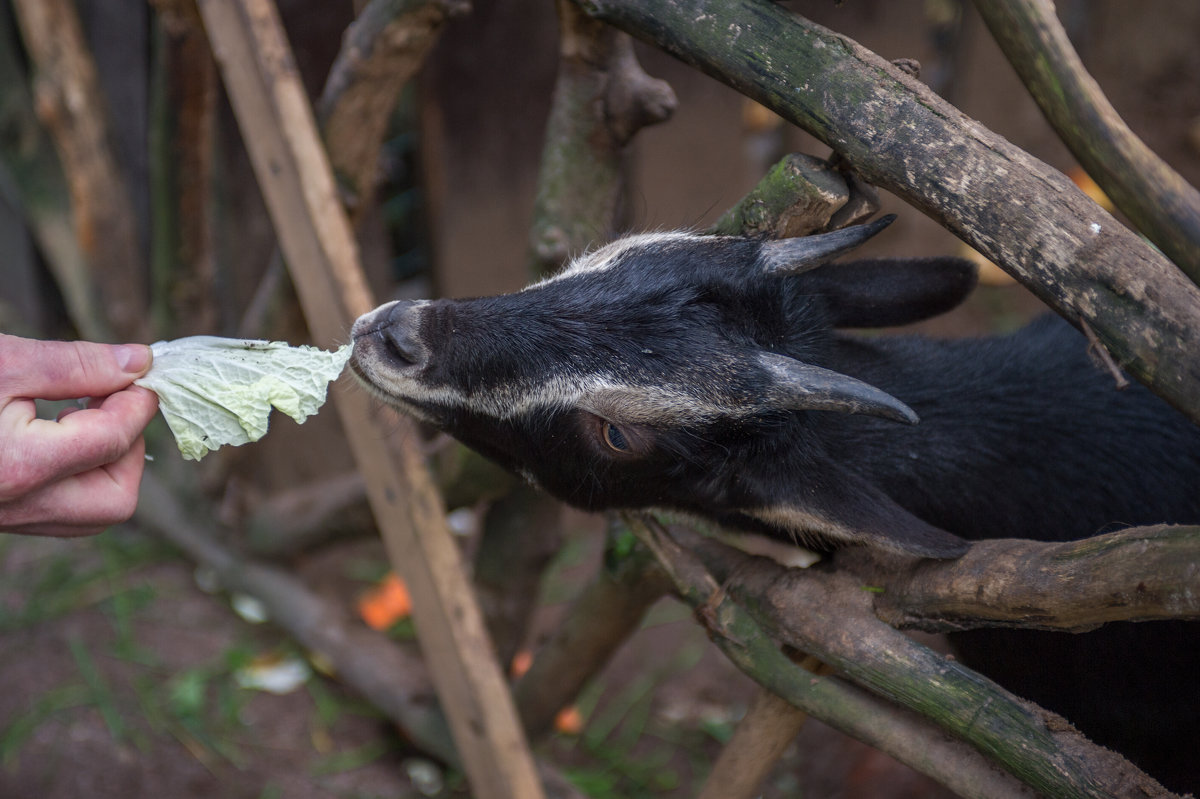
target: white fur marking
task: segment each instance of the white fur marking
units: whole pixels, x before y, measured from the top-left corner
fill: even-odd
[[[680,231],[646,233],[624,237],[574,259],[559,272],[529,286],[521,291],[526,291],[550,283],[577,275],[607,271],[618,262],[625,253],[631,250],[656,244],[664,244],[687,241],[702,238],[696,234]]]

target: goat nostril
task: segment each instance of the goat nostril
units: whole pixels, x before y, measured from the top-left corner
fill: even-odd
[[[381,325],[375,331],[376,338],[393,363],[392,367],[403,368],[420,365],[425,359],[425,348],[418,337],[419,317],[416,311],[417,303],[405,301],[397,301],[387,310]]]
[[[420,355],[421,349],[408,329],[391,326],[381,331],[381,336],[386,350],[392,358],[396,361],[398,366],[409,366],[418,364],[421,359]]]

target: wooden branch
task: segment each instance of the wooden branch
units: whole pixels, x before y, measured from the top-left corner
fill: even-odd
[[[1200,285],[1200,193],[1151,150],[1126,125],[1094,79],[1086,71],[1057,16],[1051,0],[976,0],[975,4],[991,32],[1053,128],[1089,174],[1128,218],[1196,283]]]
[[[332,67],[317,107],[317,113],[334,170],[342,181],[344,202],[355,220],[372,202],[378,177],[378,159],[388,124],[401,90],[419,70],[446,20],[469,10],[469,0],[372,0],[346,30],[341,49]]]
[[[322,477],[309,484],[295,486],[268,497],[253,507],[245,521],[245,544],[247,551],[255,555],[278,558],[292,555],[303,549],[315,546],[332,537],[361,532],[376,533],[370,514],[365,478],[355,469],[352,473]],[[433,455],[431,466],[439,494],[445,498],[447,507],[473,507],[495,500],[509,492],[519,478],[457,442]]]
[[[505,682],[494,655],[434,486],[421,457],[413,424],[374,402],[363,391],[339,381],[333,393],[393,565],[411,590],[418,633],[469,779],[477,796],[535,799],[543,794]],[[322,346],[344,340],[353,320],[374,305],[358,262],[357,248],[317,132],[316,126],[276,11],[270,0],[201,0],[199,8],[313,336]]]
[[[67,311],[81,336],[90,340],[107,341],[113,338],[90,267],[72,227],[71,193],[52,141],[37,120],[33,98],[28,89],[25,75],[17,59],[17,41],[6,14],[0,14],[0,132],[0,163],[12,180],[23,215],[57,285]]]
[[[873,604],[879,617],[896,627],[946,631],[998,626],[1082,632],[1108,622],[1200,618],[1200,526],[1160,526],[1128,529],[1074,542],[1048,543],[1008,539],[976,542],[960,560],[940,562],[879,555],[857,548],[837,553],[835,564],[864,583],[878,587]]]
[[[738,724],[733,735],[723,748],[697,799],[749,799],[759,795],[761,785],[793,739],[798,735],[808,715],[781,697],[761,687],[742,720]]]
[[[146,340],[148,335],[145,263],[138,244],[136,217],[123,173],[119,168],[107,122],[107,114],[95,66],[72,0],[14,0],[13,4],[34,69],[34,98],[38,117],[54,139],[70,190],[76,237],[92,271],[92,282],[97,287],[115,337],[129,341]]]
[[[826,229],[835,213],[848,203],[850,193],[843,176],[834,170],[827,161],[794,152],[781,159],[748,194],[718,220],[708,232],[717,235],[767,236],[771,238],[784,238],[808,235]]]
[[[693,539],[683,546],[659,526],[631,520],[631,528],[654,553],[675,586],[676,592],[699,612],[715,642],[737,667],[768,689],[818,719],[941,782],[964,797],[1027,797],[1032,794],[1012,776],[1000,770],[969,744],[951,736],[919,716],[833,676],[816,676],[792,662],[753,617],[719,584],[692,551]],[[750,558],[737,552],[735,558]],[[823,614],[821,605],[814,609]]]
[[[639,546],[632,552],[622,555],[613,551],[611,532],[603,566],[576,599],[564,620],[537,653],[531,668],[515,685],[514,694],[521,717],[531,738],[539,739],[549,732],[556,714],[577,697],[586,684],[602,669],[616,650],[638,627],[648,609],[668,592],[670,583],[648,551]]]
[[[756,620],[780,640],[814,656],[869,690],[929,719],[944,730],[972,744],[1041,795],[1103,797],[1140,795],[1163,797],[1174,796],[1116,752],[1092,744],[1062,718],[1021,699],[959,663],[940,656],[879,620],[873,612],[874,585],[867,591],[860,577],[842,569],[814,567],[807,570],[786,569],[769,560],[748,556],[689,531],[673,528],[680,545],[725,581],[724,590],[745,607]]]
[[[595,241],[605,241],[623,226],[626,152],[625,146],[640,128],[669,118],[677,102],[668,84],[645,75],[634,56],[631,39],[610,27],[587,19],[575,6],[562,0],[557,3],[561,28],[559,69],[540,168],[531,238],[531,271],[535,276],[553,272],[570,254],[579,252]]]
[[[895,193],[934,218],[1018,278],[1069,320],[1085,319],[1122,367],[1193,419],[1200,420],[1200,289],[1167,260],[1087,198],[1069,179],[969,119],[903,71],[849,39],[813,24],[777,5],[750,0],[700,0],[687,4],[666,0],[578,0],[588,12],[662,48],[765,105],[836,149],[866,181]]]
[[[358,471],[327,476],[281,491],[254,507],[243,525],[243,546],[250,554],[267,557],[287,557],[338,535],[345,535],[348,529],[353,533],[375,534],[368,506],[365,481]]]

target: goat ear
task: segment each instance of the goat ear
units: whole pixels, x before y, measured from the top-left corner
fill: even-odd
[[[834,327],[850,328],[895,326],[917,322],[948,311],[960,304],[976,286],[978,269],[968,260],[952,257],[866,260],[826,265],[803,277],[805,293],[823,295],[828,305]]]
[[[828,461],[815,478],[807,481],[798,497],[789,497],[769,506],[741,511],[747,516],[794,537],[800,543],[824,540],[867,545],[921,557],[950,559],[962,556],[970,546],[968,542],[913,515],[873,485]]]
[[[793,275],[807,272],[859,246],[892,223],[896,217],[893,213],[867,224],[853,226],[827,233],[764,242],[759,254],[758,265],[766,274],[779,275]]]
[[[777,353],[763,351],[758,354],[759,363],[768,371],[772,380],[765,399],[773,407],[792,410],[822,410],[869,415],[915,425],[919,420],[917,414],[903,402],[875,387],[844,374],[805,363]]]

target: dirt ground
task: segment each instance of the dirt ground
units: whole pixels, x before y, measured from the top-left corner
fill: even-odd
[[[205,577],[178,553],[146,533],[129,527],[86,540],[0,539],[0,799],[126,799],[130,797],[278,799],[467,796],[463,779],[411,750],[396,730],[333,677],[314,675],[289,692],[277,695],[238,684],[257,658],[305,658],[278,629],[239,616],[227,595],[204,590]],[[578,703],[586,724],[579,734],[557,734],[537,750],[594,797],[691,797],[755,689],[719,654],[683,607],[666,599]],[[1090,67],[1127,122],[1194,184],[1200,180],[1200,11],[1189,0],[1148,3],[1096,2],[1083,17],[1081,46]],[[743,132],[741,98],[660,55],[642,52],[647,71],[671,81],[681,100],[676,120],[641,137],[635,224],[644,227],[702,224],[738,198],[759,177],[763,165]],[[438,225],[474,234],[441,238],[439,258],[448,263],[489,265],[488,280],[506,288],[521,281],[532,173],[513,143],[512,174],[467,172],[444,202]],[[945,791],[811,721],[763,788],[762,797],[939,797]],[[1070,169],[1074,162],[1048,131],[972,13],[952,97],[968,113],[1060,169]],[[891,58],[914,55],[929,67],[939,63],[920,15],[926,4],[856,1],[794,3],[800,11]],[[293,565],[346,607],[384,571],[386,560],[377,542],[362,539],[330,545],[296,558]],[[967,307],[927,327],[936,334],[961,334],[1014,326],[1041,307],[1018,286],[981,289]],[[543,587],[544,615],[558,614],[598,555],[596,525],[580,523]],[[911,211],[898,222],[887,246],[910,253],[955,252],[956,241]],[[801,135],[787,133],[788,144],[822,156],[826,151]],[[505,0],[483,4],[488,19],[504,13]],[[1082,4],[1058,3],[1070,14]],[[462,285],[481,285],[477,274]]]

